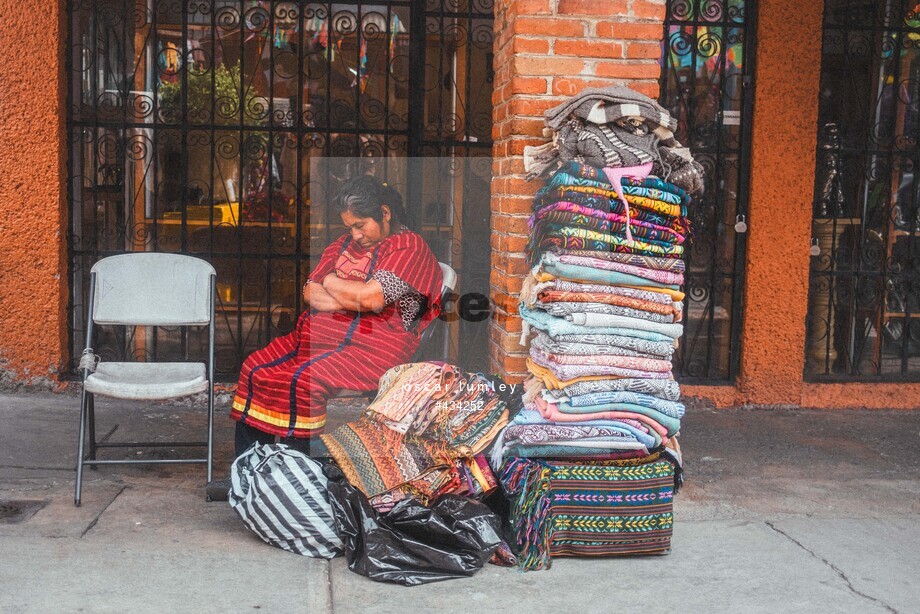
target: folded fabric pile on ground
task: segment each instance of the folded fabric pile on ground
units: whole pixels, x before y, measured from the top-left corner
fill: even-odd
[[[495,383],[481,374],[464,373],[444,363],[427,362],[401,365],[389,370],[382,376],[377,396],[360,419],[342,426],[321,438],[331,455],[350,483],[368,497],[372,506],[380,512],[386,512],[401,500],[414,496],[425,506],[441,495],[449,493],[480,497],[495,489],[498,483],[483,453],[509,421],[508,406],[494,390]]]
[[[525,384],[524,409],[514,417],[492,450],[492,466],[501,467],[501,482],[512,498],[512,522],[523,568],[544,568],[552,555],[662,554],[670,549],[672,494],[680,479],[680,453],[676,438],[684,411],[678,386],[672,377],[671,359],[681,332],[685,250],[689,239],[688,194],[703,185],[699,167],[673,137],[674,121],[654,100],[620,87],[588,90],[546,113],[548,127],[558,130],[552,144],[525,152],[525,164],[536,174],[554,171],[535,198],[528,255],[533,267],[522,288],[520,311],[524,324],[523,342],[529,342],[528,368],[532,376]]]

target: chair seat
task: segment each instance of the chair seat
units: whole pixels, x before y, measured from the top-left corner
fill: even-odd
[[[100,362],[95,372],[88,376],[85,383],[85,388],[88,392],[114,398],[140,400],[161,400],[203,392],[209,388],[204,363],[170,363]]]

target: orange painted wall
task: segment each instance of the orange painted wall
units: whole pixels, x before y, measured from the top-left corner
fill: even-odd
[[[0,314],[0,380],[42,385],[56,381],[66,348],[66,312],[65,167],[65,136],[64,3],[52,2],[25,6],[13,0],[0,0],[3,27],[0,31],[0,47],[11,52],[8,60],[0,64],[0,136],[0,204]]]
[[[789,19],[789,3],[782,0],[766,0],[758,3],[754,107],[750,168],[749,227],[742,333],[742,355],[738,385],[743,399],[756,403],[797,404],[801,398],[805,348],[805,324],[808,295],[808,282],[821,48],[822,2],[800,3],[795,7],[795,19]]]

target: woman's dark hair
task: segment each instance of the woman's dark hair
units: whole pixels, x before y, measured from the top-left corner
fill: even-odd
[[[382,206],[387,205],[391,211],[393,223],[400,224],[411,227],[411,220],[403,207],[402,198],[398,191],[369,174],[355,177],[344,182],[334,198],[332,203],[333,207],[338,213],[349,212],[358,217],[369,217],[380,223],[382,219]]]

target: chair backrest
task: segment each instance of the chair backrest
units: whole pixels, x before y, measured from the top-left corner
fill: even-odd
[[[439,263],[442,273],[443,280],[442,283],[442,299],[446,291],[455,291],[457,287],[458,277],[455,271],[447,264],[440,262]]]
[[[215,269],[205,260],[185,255],[141,252],[108,257],[97,262],[90,271],[95,280],[92,314],[93,322],[101,324],[144,325],[202,325],[210,322],[213,307],[212,290],[216,277]]]
[[[451,292],[455,291],[458,285],[458,276],[454,270],[447,264],[439,262],[443,278],[441,290],[441,298],[443,302]],[[423,332],[420,338],[419,346],[414,355],[413,361],[418,360],[429,340],[434,334],[436,326],[440,318],[431,322]]]

